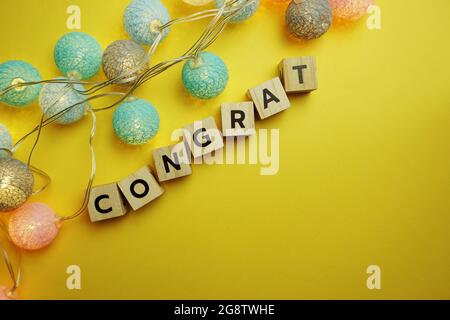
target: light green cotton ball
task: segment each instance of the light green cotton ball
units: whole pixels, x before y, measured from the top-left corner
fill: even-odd
[[[54,59],[58,68],[66,77],[86,80],[97,74],[100,69],[102,61],[102,49],[97,40],[88,34],[81,32],[71,32],[60,38],[55,47],[54,52]]]
[[[142,45],[152,45],[159,34],[158,28],[170,21],[170,16],[168,11],[160,0],[133,0],[126,9],[123,18],[124,27],[126,31],[133,40]],[[170,28],[165,28],[162,32],[162,40],[166,37],[170,31]]]
[[[79,84],[51,83],[47,83],[42,90],[39,99],[39,104],[43,113],[45,114],[46,118],[57,117],[55,123],[63,125],[68,125],[79,121],[85,114],[86,109],[89,107],[89,102],[85,101],[87,97],[79,92],[84,90],[83,86]],[[64,113],[62,112],[70,108],[70,110]],[[58,80],[64,80],[63,78]]]
[[[37,70],[29,63],[22,61],[11,60],[0,65],[0,90],[4,90],[12,85],[23,83],[38,82],[42,80]],[[0,97],[0,101],[10,106],[21,108],[32,104],[37,98],[42,87],[41,83],[36,85],[19,86],[7,92]]]
[[[229,78],[228,70],[224,62],[215,54],[208,52],[202,52],[196,60],[190,60],[185,63],[182,73],[182,80],[185,88],[191,95],[199,99],[210,99],[216,97],[223,92],[228,82]]]
[[[116,136],[124,143],[132,145],[141,145],[146,143],[155,137],[159,130],[160,124],[160,120],[159,115],[155,107],[150,103],[142,99],[134,99],[134,98],[121,104],[114,113],[113,118],[113,126]]]

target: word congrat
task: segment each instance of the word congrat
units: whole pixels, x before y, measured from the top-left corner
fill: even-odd
[[[130,208],[135,211],[143,207],[163,194],[164,190],[158,182],[162,182],[187,176],[192,174],[191,165],[192,158],[196,159],[212,153],[224,147],[223,137],[230,137],[247,136],[255,134],[255,121],[254,108],[256,107],[260,119],[265,119],[289,108],[290,104],[287,93],[301,93],[316,90],[318,86],[317,82],[316,59],[312,57],[285,58],[279,65],[280,77],[277,77],[249,90],[248,95],[253,101],[249,102],[225,103],[221,105],[222,133],[218,128],[213,117],[197,121],[183,129],[183,141],[177,144],[153,150],[153,155],[158,181],[148,166],[142,168],[119,182],[94,187],[91,191],[88,208],[90,218],[92,222],[96,222],[119,217],[125,215]]]

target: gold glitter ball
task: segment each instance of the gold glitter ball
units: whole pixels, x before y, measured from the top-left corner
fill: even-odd
[[[289,32],[297,38],[305,40],[309,40],[318,38],[328,31],[332,22],[332,11],[328,0],[293,0],[288,6],[286,14],[286,22]]]
[[[114,42],[109,46],[108,46],[103,55],[103,70],[107,78],[114,81],[117,84],[124,84],[131,83],[136,80],[137,76],[143,72],[148,67],[147,53],[140,45],[133,41],[129,40],[119,40]]]
[[[34,178],[32,173],[28,166],[19,160],[12,158],[0,159],[0,211],[10,211],[16,209],[26,202],[33,192]]]

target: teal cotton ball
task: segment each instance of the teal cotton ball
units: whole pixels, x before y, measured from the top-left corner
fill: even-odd
[[[97,74],[101,66],[102,60],[102,49],[97,40],[88,34],[81,32],[71,32],[60,38],[55,47],[54,52],[54,59],[58,68],[66,77],[84,80],[88,79]]]
[[[121,104],[114,113],[113,120],[113,126],[116,136],[124,143],[132,145],[141,145],[146,143],[156,136],[159,130],[160,122],[159,114],[152,104],[142,99],[135,99],[133,98]]]
[[[12,138],[10,133],[7,127],[2,124],[0,124],[0,149],[6,149],[11,150],[12,148]],[[0,159],[9,156],[9,153],[6,151],[0,150]]]
[[[200,99],[210,99],[215,97],[222,93],[228,82],[229,77],[227,68],[224,62],[215,54],[208,52],[202,52],[196,60],[190,60],[185,63],[182,73],[182,79],[184,86],[189,93],[193,96]]]
[[[29,63],[22,61],[16,61],[8,61],[0,65],[0,90],[3,90],[9,87],[9,86],[26,82],[38,82],[42,80],[37,70]],[[18,87],[17,87],[0,96],[0,101],[12,107],[24,107],[33,103],[37,98],[42,87],[43,86],[40,84]]]
[[[230,20],[230,22],[235,23],[243,22],[253,16],[260,4],[260,0],[255,0],[253,3],[246,6],[237,12],[234,17]],[[215,2],[216,8],[221,8],[224,4],[226,2],[230,2],[227,0],[214,0]],[[236,5],[240,5],[244,3],[246,3],[244,2],[248,0],[239,0]]]
[[[43,113],[49,118],[78,103],[80,104],[72,108],[57,119],[55,123],[63,125],[71,124],[81,119],[85,114],[86,109],[90,106],[88,102],[80,103],[88,98],[78,92],[84,90],[84,86],[77,84],[73,85],[69,85],[62,83],[49,83],[44,86],[39,97],[39,104]]]
[[[133,0],[126,9],[123,18],[125,30],[133,40],[143,45],[152,45],[159,33],[159,27],[170,21],[170,16],[167,10],[159,0]],[[162,33],[162,40],[169,34],[169,28],[165,28]]]

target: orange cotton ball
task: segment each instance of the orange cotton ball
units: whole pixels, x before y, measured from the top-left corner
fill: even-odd
[[[59,219],[57,218],[53,209],[44,204],[38,203],[28,203],[12,212],[9,222],[8,229],[9,235],[13,243],[20,248],[27,250],[39,250],[49,245],[54,240],[58,233],[58,225]]]
[[[374,4],[374,0],[329,0],[333,11],[333,15],[336,21],[345,22],[349,22],[358,20],[366,14],[368,7]]]

